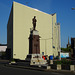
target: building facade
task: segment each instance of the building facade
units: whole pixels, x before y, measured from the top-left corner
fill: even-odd
[[[29,39],[30,30],[33,26],[32,21],[32,19],[35,15],[37,20],[36,28],[39,32],[39,36],[41,37],[40,40],[40,54],[49,55],[47,56],[54,55],[56,57],[58,55],[58,51],[60,51],[60,24],[56,22],[56,13],[54,14],[48,14],[43,12],[36,9],[31,8],[27,6],[20,4],[16,2],[13,2],[12,8],[11,11],[8,22],[7,29],[7,47],[11,52],[11,58],[19,59],[24,60],[29,52],[29,41],[28,37]]]
[[[72,50],[71,52],[72,54],[74,58],[75,56],[75,38],[71,38],[71,46]]]
[[[53,53],[53,54],[55,57],[58,56],[58,52],[62,51],[61,50],[60,46],[61,48],[60,41],[60,23],[57,23],[56,18],[56,13],[54,14],[52,14],[52,35],[53,37],[52,41],[52,45],[53,51],[52,49]]]

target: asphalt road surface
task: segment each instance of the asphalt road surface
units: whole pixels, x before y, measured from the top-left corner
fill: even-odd
[[[9,67],[2,65],[0,65],[0,75],[75,75],[75,73],[69,72],[56,72],[48,71],[50,72],[40,71],[33,70],[25,69],[17,68]]]

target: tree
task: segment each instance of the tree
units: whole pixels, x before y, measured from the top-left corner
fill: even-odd
[[[70,52],[71,50],[71,46],[67,47],[69,48],[61,48],[62,51],[66,52]]]

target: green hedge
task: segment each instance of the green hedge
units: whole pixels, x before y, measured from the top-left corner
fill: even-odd
[[[62,64],[71,65],[73,63],[69,60],[64,59],[60,60],[54,61],[54,64]]]

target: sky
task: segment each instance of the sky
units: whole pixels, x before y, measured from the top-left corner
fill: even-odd
[[[33,8],[37,9],[46,13],[51,14],[56,13],[57,15],[57,24],[59,21],[60,25],[60,29],[61,35],[60,34],[61,38],[61,47],[64,47],[65,49],[67,42],[68,44],[68,38],[69,36],[69,40],[71,44],[71,37],[73,37],[74,39],[75,35],[75,10],[70,9],[73,8],[75,8],[75,0],[0,0],[0,43],[3,44],[7,44],[7,25],[11,9],[13,1],[26,5]]]

